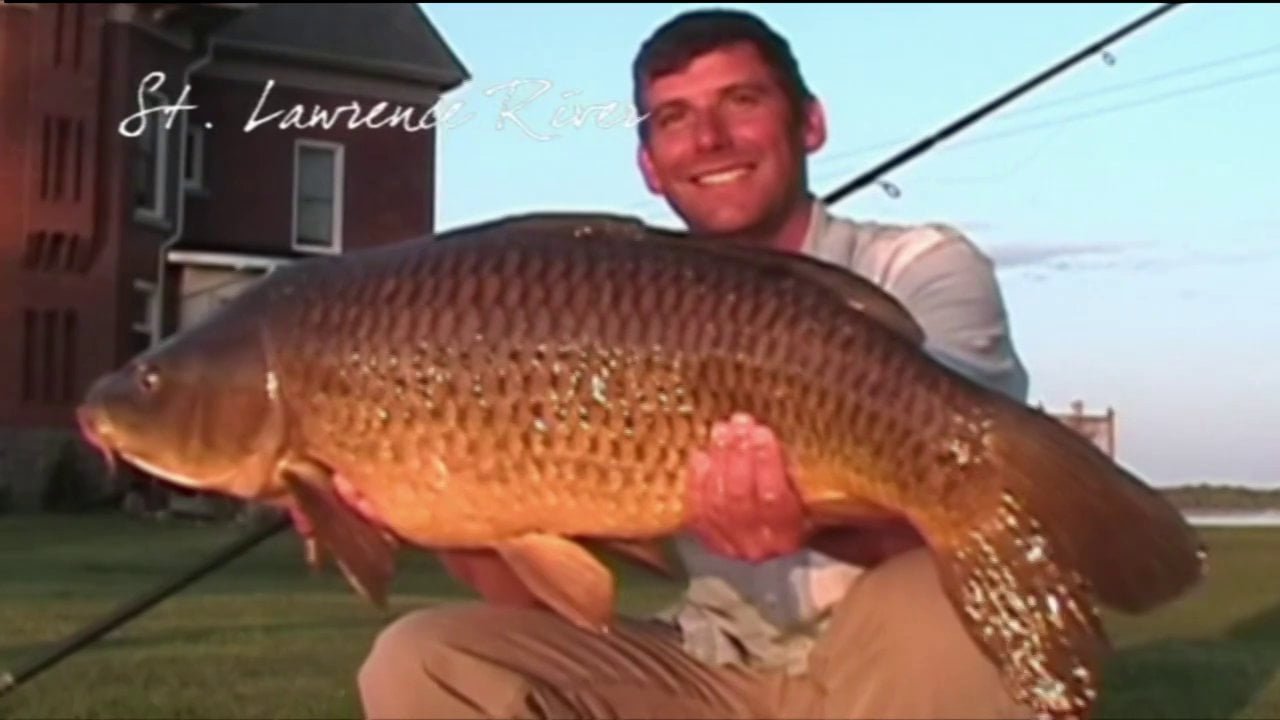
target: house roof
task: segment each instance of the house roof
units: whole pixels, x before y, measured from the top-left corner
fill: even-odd
[[[470,79],[469,72],[416,3],[257,3],[217,30],[212,38],[219,48],[228,48],[244,53],[288,58],[309,64],[356,70],[363,73],[432,84],[447,92]]]

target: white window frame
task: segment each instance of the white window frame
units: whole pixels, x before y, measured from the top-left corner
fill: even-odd
[[[157,221],[163,221],[167,210],[167,177],[169,154],[168,142],[170,129],[166,128],[168,116],[163,113],[155,113],[147,118],[148,128],[155,133],[156,141],[154,184],[155,188],[154,206],[150,207],[134,207],[135,218]],[[161,105],[168,106],[170,102],[165,94],[157,91],[146,91],[144,95],[147,101],[147,108],[153,108]],[[133,187],[131,174],[129,187],[132,195]],[[141,142],[141,135],[133,141]],[[136,162],[136,157],[132,159]]]
[[[336,142],[302,138],[295,140],[293,155],[293,183],[291,193],[291,218],[290,245],[295,251],[324,254],[338,254],[342,253],[343,233],[344,203],[345,145]],[[298,243],[298,233],[301,155],[304,148],[325,150],[333,152],[334,191],[332,219],[331,223],[332,235],[329,246]]]

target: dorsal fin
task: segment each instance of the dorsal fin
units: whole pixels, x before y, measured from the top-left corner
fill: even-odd
[[[510,239],[514,236],[526,240],[534,236],[558,240],[568,237],[597,241],[657,243],[679,248],[685,252],[703,252],[711,255],[742,260],[815,283],[835,293],[841,302],[873,319],[916,346],[924,345],[925,333],[910,313],[897,299],[869,280],[837,264],[805,254],[702,238],[682,231],[659,228],[632,216],[567,211],[533,213],[511,216],[449,232],[439,238],[469,238],[473,240],[483,236]]]
[[[856,310],[870,316],[917,346],[923,346],[926,333],[907,309],[893,296],[871,281],[843,267],[811,256],[788,252],[768,250],[763,252],[771,253],[779,262],[791,264],[793,270],[825,285],[840,296],[843,301]]]
[[[472,241],[482,237],[530,237],[539,235],[561,237],[566,236],[590,240],[604,238],[642,240],[651,235],[675,236],[679,233],[664,231],[648,225],[641,219],[630,216],[601,213],[566,211],[545,211],[510,215],[449,230],[434,236],[432,240],[439,241],[457,239]]]
[[[873,319],[918,347],[925,343],[925,332],[908,310],[894,297],[873,282],[839,265],[810,255],[777,249],[687,238],[673,241],[693,246],[711,253],[744,260],[775,269],[820,285],[835,293],[842,302]],[[672,242],[672,237],[659,234],[659,242]]]

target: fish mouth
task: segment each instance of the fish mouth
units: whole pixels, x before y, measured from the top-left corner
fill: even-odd
[[[121,464],[127,463],[157,477],[173,481],[179,484],[188,484],[186,478],[181,478],[132,452],[123,448],[114,435],[108,422],[89,405],[82,405],[76,409],[76,418],[82,436],[103,458],[110,479],[116,479]]]
[[[119,451],[110,440],[110,433],[103,425],[98,414],[89,406],[81,405],[75,411],[76,419],[82,438],[102,456],[107,469],[108,478],[114,480],[117,476]]]
[[[164,464],[142,453],[124,447],[113,432],[108,421],[95,411],[91,405],[81,405],[74,413],[84,440],[101,454],[107,467],[109,477],[115,480],[120,464],[127,464],[157,478],[189,490],[203,492],[229,486],[241,471],[234,467],[213,475],[195,475]]]

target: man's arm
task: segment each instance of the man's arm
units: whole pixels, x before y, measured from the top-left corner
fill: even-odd
[[[1028,374],[1013,348],[1007,315],[991,260],[957,230],[939,224],[915,228],[898,238],[888,266],[876,273],[926,332],[925,350],[949,367],[983,385],[1025,402],[1028,388]],[[796,550],[804,534],[803,507],[788,479],[773,434],[749,420],[725,424],[723,457],[700,454],[692,465],[690,485],[694,533],[716,552],[743,560],[760,561]],[[830,556],[867,567],[923,541],[905,521],[878,527],[841,528],[814,536],[808,545]]]
[[[941,362],[981,384],[1025,403],[1029,382],[1027,371],[1014,349],[1007,313],[992,261],[962,233],[945,225],[929,225],[913,230],[901,242],[927,248],[893,275],[888,290],[897,296],[925,331],[927,351]]]

